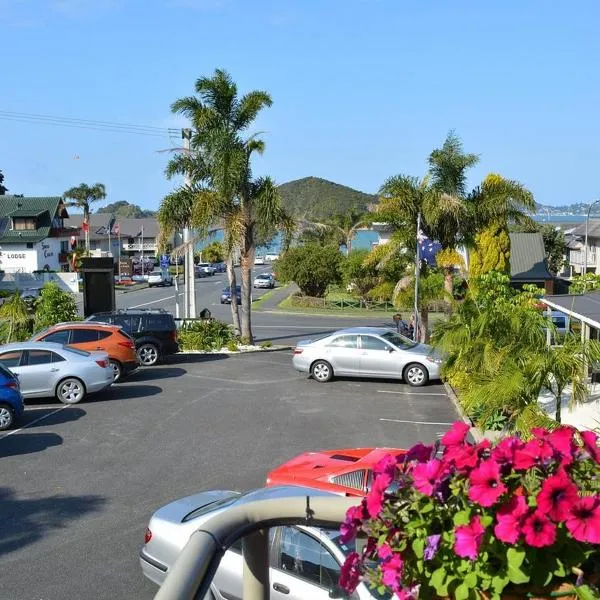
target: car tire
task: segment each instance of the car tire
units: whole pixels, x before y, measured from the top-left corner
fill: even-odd
[[[110,364],[113,370],[114,378],[114,382],[116,382],[120,380],[122,376],[122,366],[120,362],[116,360],[109,360]]]
[[[79,402],[84,398],[86,393],[85,386],[80,379],[73,377],[69,377],[59,382],[56,388],[55,394],[58,400],[64,404],[75,404]]]
[[[423,386],[429,381],[429,375],[427,370],[421,363],[410,363],[405,368],[403,372],[403,378],[411,387],[418,387]]]
[[[142,344],[138,347],[137,352],[138,360],[142,366],[146,367],[156,365],[159,359],[159,349],[155,344],[148,342]]]
[[[15,419],[15,413],[13,408],[9,404],[0,403],[0,431],[3,431],[9,429],[13,426]]]
[[[325,383],[329,381],[333,378],[333,369],[331,365],[327,361],[323,360],[317,360],[312,364],[311,369],[311,375],[314,380],[320,383]]]

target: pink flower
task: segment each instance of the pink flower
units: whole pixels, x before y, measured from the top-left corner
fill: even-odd
[[[526,470],[537,464],[543,464],[552,458],[554,454],[554,449],[546,439],[533,439],[526,443],[523,447],[516,450],[515,455],[514,468],[517,470]]]
[[[600,544],[600,495],[593,497],[585,497],[578,500],[570,509],[566,522],[566,526],[573,538],[579,541],[594,544]]]
[[[355,538],[358,529],[362,523],[362,519],[364,518],[364,501],[360,505],[351,507],[347,510],[344,522],[340,525],[340,531],[341,535],[340,539],[343,544],[347,543]]]
[[[600,449],[598,446],[598,436],[595,432],[591,431],[581,431],[580,434],[584,444],[584,448],[587,452],[596,462],[600,464]]]
[[[500,476],[500,466],[493,460],[482,461],[479,467],[473,470],[470,475],[469,480],[470,484],[468,493],[469,499],[485,507],[491,507],[506,490],[506,486],[502,482]]]
[[[543,481],[541,489],[536,498],[538,509],[541,513],[548,516],[556,522],[562,522],[567,518],[570,507],[579,499],[577,486],[571,480],[564,470],[561,469],[554,475]]]
[[[546,439],[555,450],[563,466],[566,466],[572,464],[576,448],[574,441],[574,429],[567,426],[560,426],[557,429],[546,435]]]
[[[425,495],[432,496],[435,489],[439,485],[441,476],[443,472],[443,463],[437,459],[432,459],[425,463],[420,463],[416,465],[412,472],[414,488]]]
[[[455,536],[454,551],[458,556],[474,560],[477,558],[485,530],[480,521],[480,517],[477,515],[471,519],[469,525],[458,526],[455,530]]]
[[[465,423],[460,421],[455,421],[452,425],[450,430],[443,436],[441,440],[442,444],[448,447],[459,445],[463,444],[470,429],[469,425]]]
[[[523,447],[523,443],[517,438],[513,437],[509,437],[501,440],[495,447],[492,452],[492,458],[501,465],[507,465],[512,467],[515,460],[515,452],[519,449]]]
[[[373,472],[375,476],[379,476],[381,474],[385,474],[392,478],[394,477],[398,460],[394,455],[388,454],[383,457],[373,468]]]
[[[506,543],[515,544],[519,539],[522,526],[523,518],[528,512],[527,502],[523,496],[513,496],[508,503],[501,506],[497,512],[497,523],[494,529],[494,533],[498,539]]]
[[[400,554],[394,552],[381,564],[382,574],[383,572],[382,580],[385,585],[395,592],[401,589],[401,579],[403,567],[403,561]]]
[[[374,478],[371,489],[366,496],[366,507],[369,516],[373,518],[378,516],[382,509],[385,493],[393,479],[392,475],[390,472],[390,462],[386,461],[383,465],[381,460],[378,465],[385,469],[379,472],[374,471]],[[395,463],[393,468],[395,469]]]
[[[357,552],[352,552],[347,557],[341,568],[341,571],[339,581],[339,585],[346,591],[350,593],[354,592],[360,580],[360,558]]]
[[[426,462],[432,457],[433,453],[433,446],[429,445],[425,445],[419,442],[408,450],[404,457],[405,462],[410,462],[414,460],[418,462]]]
[[[537,510],[525,518],[522,530],[525,538],[525,542],[530,546],[540,548],[552,545],[556,539],[556,527],[541,511]]]
[[[419,586],[413,586],[409,588],[402,588],[396,591],[396,597],[400,600],[415,600],[418,598]]]

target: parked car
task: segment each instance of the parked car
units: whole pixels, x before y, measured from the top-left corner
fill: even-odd
[[[183,265],[184,263],[184,257],[181,255],[171,255],[169,261],[171,265]]]
[[[254,265],[265,265],[265,258],[262,256],[256,256],[254,260]]]
[[[222,273],[226,272],[226,264],[223,262],[219,262],[215,263],[211,263],[211,265],[216,273]]]
[[[148,276],[148,287],[161,286],[172,286],[174,283],[173,277],[168,271],[160,269],[154,269]]]
[[[200,278],[209,277],[211,274],[210,270],[207,269],[199,266],[200,265],[195,265],[194,270],[195,276],[196,278]]]
[[[255,277],[253,284],[253,288],[260,288],[273,289],[275,286],[275,282],[273,278],[268,274],[260,274]]]
[[[211,263],[199,263],[196,267],[196,271],[202,271],[206,273],[206,274],[210,276],[214,275],[216,271],[216,270],[215,266],[214,268]]]
[[[137,353],[137,359],[142,366],[151,366],[157,363],[166,356],[177,353],[179,349],[176,325],[172,314],[162,309],[126,309],[112,312],[106,312],[96,313],[87,318],[86,322],[104,322],[120,326],[134,340]]]
[[[269,529],[269,580],[271,588],[270,599],[299,600],[303,599],[322,600],[345,597],[338,583],[341,567],[347,555],[355,550],[354,542],[341,543],[339,528],[332,529],[301,525],[273,527]],[[312,496],[329,496],[327,492],[299,487],[291,486],[256,490],[245,494],[224,490],[206,491],[171,502],[154,513],[145,532],[144,544],[140,552],[140,564],[144,575],[156,584],[161,585],[190,536],[211,518],[231,508],[257,500],[266,499]],[[213,577],[209,597],[223,599],[243,597],[243,564],[241,539],[226,550]],[[371,592],[364,583],[360,583],[352,596],[354,600],[369,600],[384,598],[375,591]]]
[[[373,468],[383,457],[389,454],[400,456],[407,454],[405,450],[394,448],[355,448],[349,449],[324,450],[316,452],[305,452],[293,458],[270,471],[267,476],[266,486],[287,485],[293,485],[304,486],[352,496],[363,496],[370,490],[373,479]]]
[[[112,324],[84,322],[62,322],[35,334],[30,341],[49,342],[67,345],[87,352],[102,351],[107,352],[114,374],[114,381],[118,381],[138,368],[138,360],[134,340],[122,327]]]
[[[267,263],[273,262],[279,259],[279,255],[275,253],[269,253],[271,254],[266,254],[265,259]]]
[[[223,290],[221,294],[220,301],[221,304],[231,304],[232,301],[231,296],[231,291],[230,286],[226,286]],[[241,305],[241,286],[237,285],[236,288],[236,293],[237,303]]]
[[[88,394],[104,390],[112,384],[114,379],[113,370],[106,352],[88,352],[56,343],[48,342],[22,342],[8,344],[0,347],[0,363],[18,376],[22,395],[25,399],[54,396],[64,404],[74,404],[79,402]]]
[[[293,355],[293,366],[300,372],[308,373],[317,381],[323,383],[330,381],[335,375],[346,376],[402,379],[412,386],[423,386],[431,379],[439,379],[443,358],[428,345],[415,342],[399,334],[392,329],[376,327],[357,327],[338,331],[318,340],[302,340],[297,343]]]
[[[0,363],[0,431],[6,430],[12,427],[17,420],[23,416],[24,408],[23,397],[20,388],[20,384],[17,376]]]

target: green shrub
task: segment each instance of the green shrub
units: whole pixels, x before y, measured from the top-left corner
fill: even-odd
[[[61,290],[57,284],[53,282],[47,282],[41,289],[40,296],[35,305],[35,312],[34,329],[36,332],[61,322],[79,320],[74,294]]]
[[[227,350],[231,352],[237,352],[239,349],[237,343],[234,341],[236,340],[230,340],[227,344]]]
[[[216,320],[209,321],[196,321],[184,325],[179,331],[178,337],[183,350],[200,350],[204,351],[219,350],[235,340],[235,336],[231,327],[226,323]]]
[[[270,348],[274,345],[273,344],[272,342],[267,340],[268,341],[264,341],[259,344],[260,348]]]
[[[247,346],[248,345],[250,345],[250,341],[248,337],[243,336],[239,338],[239,344]]]

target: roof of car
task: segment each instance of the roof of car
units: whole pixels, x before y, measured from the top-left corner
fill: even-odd
[[[64,350],[65,348],[63,344],[51,342],[32,342],[28,341],[26,342],[15,342],[7,344],[0,346],[0,351],[3,351],[13,349],[36,349],[40,350],[45,349]],[[68,350],[70,348],[66,348]]]
[[[369,327],[366,326],[362,327],[354,327],[336,331],[330,335],[345,334],[374,334],[379,335],[393,330],[388,327]]]
[[[64,322],[58,323],[49,327],[48,330],[59,328],[63,328],[67,327],[72,328],[85,328],[87,329],[96,327],[103,328],[119,328],[120,326],[115,325],[108,323],[93,321],[75,321],[71,322]]]

